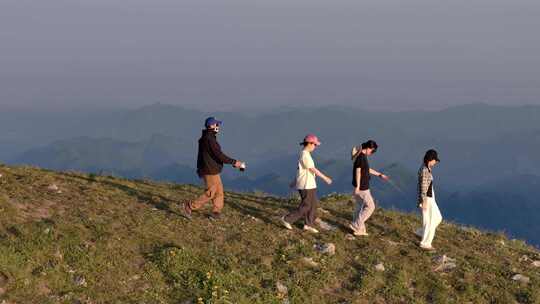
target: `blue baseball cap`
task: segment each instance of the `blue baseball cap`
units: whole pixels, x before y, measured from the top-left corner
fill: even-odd
[[[220,125],[222,124],[222,121],[217,120],[215,117],[210,117],[206,119],[205,123],[205,127],[208,128],[210,126],[215,124]]]

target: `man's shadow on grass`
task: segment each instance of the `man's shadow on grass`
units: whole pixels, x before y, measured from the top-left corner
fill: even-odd
[[[257,206],[274,208],[273,211],[283,211],[281,216],[297,209],[301,201],[287,201],[286,199],[273,197],[259,197],[247,194],[235,194],[229,193],[225,195],[227,199],[226,205],[246,216],[251,216],[260,220],[266,223],[281,227],[277,222],[277,218],[276,214],[254,206],[248,203],[252,203]],[[177,201],[149,191],[140,190],[121,183],[115,182],[108,180],[98,180],[88,177],[76,175],[70,175],[68,176],[91,182],[98,183],[118,189],[131,196],[136,197],[139,202],[149,205],[152,207],[176,216],[185,217],[182,213],[177,210],[171,209],[171,205]],[[173,187],[173,190],[187,192],[195,196],[202,194],[203,188],[197,189],[197,186],[190,186],[189,189]],[[325,221],[337,227],[344,232],[349,232],[348,227],[337,221],[325,218]],[[330,214],[336,217],[340,217],[350,221],[351,215],[333,210],[329,210]],[[241,201],[249,202],[243,204]],[[382,226],[377,228],[383,229]],[[157,196],[158,200],[154,200]]]
[[[107,180],[97,180],[87,177],[70,175],[70,177],[74,177],[80,179],[90,182],[98,183],[104,185],[121,190],[122,191],[130,196],[136,197],[138,202],[149,205],[154,208],[172,214],[182,216],[180,213],[170,208],[170,204],[172,200],[161,195],[157,194],[147,191],[140,190],[123,184],[114,182]],[[155,200],[156,197],[159,200]]]
[[[102,179],[98,180],[88,177],[76,175],[69,175],[70,177],[101,184],[107,186],[118,189],[129,195],[137,198],[138,202],[146,204],[152,207],[165,212],[182,217],[185,217],[180,211],[171,209],[171,205],[179,202],[175,200],[155,193],[134,188],[124,184]],[[260,206],[279,207],[288,211],[294,210],[296,207],[279,204],[280,200],[276,198],[266,198],[262,199],[247,195],[227,194],[227,205],[243,214],[252,216],[269,224],[278,225],[271,219],[276,216],[260,208],[255,207],[248,204],[242,204],[241,201],[251,202]],[[196,190],[194,186],[189,189],[176,189],[173,187],[174,190],[180,190],[196,196],[202,194],[203,189]]]

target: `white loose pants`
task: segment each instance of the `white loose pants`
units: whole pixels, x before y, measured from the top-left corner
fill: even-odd
[[[423,221],[423,235],[421,243],[421,246],[428,247],[432,247],[432,242],[434,238],[436,229],[442,221],[442,216],[439,209],[434,196],[427,198],[428,202],[428,207],[426,210],[422,209]]]

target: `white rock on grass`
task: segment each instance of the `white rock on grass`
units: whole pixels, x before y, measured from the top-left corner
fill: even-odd
[[[319,207],[318,210],[320,212],[324,214],[329,214],[330,212],[329,211]]]
[[[387,243],[391,246],[396,246],[401,245],[397,242],[395,242],[391,240],[386,240]]]
[[[288,289],[285,285],[278,281],[276,284],[276,288],[279,295],[283,297],[286,297],[288,294]]]
[[[519,262],[526,262],[530,260],[528,256],[527,255],[523,255],[519,260]]]
[[[317,218],[316,222],[319,226],[322,229],[328,231],[333,231],[337,229],[337,227],[326,222],[319,218]]]
[[[445,255],[441,255],[443,256],[435,257],[435,262],[439,265],[434,268],[435,273],[436,272],[444,272],[457,268],[456,260]]]
[[[532,264],[533,267],[540,267],[540,261],[533,261]]]
[[[441,255],[443,256],[436,257],[435,260],[436,263],[441,264],[452,262],[455,262],[456,260],[445,255]]]
[[[435,271],[438,272],[444,272],[452,270],[456,268],[457,268],[457,264],[452,262],[450,262],[448,263],[442,264],[435,268]]]
[[[384,264],[382,263],[380,263],[375,266],[375,270],[379,272],[384,272],[386,270]]]
[[[47,189],[48,190],[54,192],[55,192],[59,191],[59,187],[55,184],[52,184],[48,186]]]
[[[85,278],[81,276],[77,276],[74,281],[77,286],[79,286],[86,287],[87,285],[86,279]]]
[[[303,259],[302,257],[302,262],[306,265],[313,268],[317,268],[319,265],[318,263],[313,260],[313,258],[304,257]]]
[[[336,248],[334,244],[332,243],[326,243],[328,244],[318,245],[314,245],[314,248],[319,252],[323,254],[326,254],[331,256],[335,255],[336,252]]]
[[[528,284],[530,282],[530,278],[526,276],[519,274],[517,274],[512,277],[513,282],[514,281],[519,282],[524,284]]]
[[[259,219],[251,215],[248,215],[248,218],[253,221],[257,222],[261,221]]]

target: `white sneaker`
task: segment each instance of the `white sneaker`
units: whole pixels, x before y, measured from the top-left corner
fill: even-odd
[[[318,233],[320,232],[316,229],[310,226],[306,225],[304,225],[303,228],[303,230],[308,231],[314,233]]]
[[[359,231],[355,231],[353,234],[353,235],[358,236],[369,236],[369,234],[368,233],[364,231],[365,232]]]
[[[354,226],[351,224],[350,223],[349,228],[353,231],[353,235],[358,236],[366,236],[370,235],[365,231],[365,228],[363,231],[359,229],[358,229]]]
[[[422,244],[420,244],[420,248],[427,251],[435,251],[435,248],[430,245],[431,246],[426,246]]]
[[[293,230],[293,228],[290,223],[289,223],[285,220],[285,216],[284,216],[280,218],[282,224],[285,228],[289,230]]]

